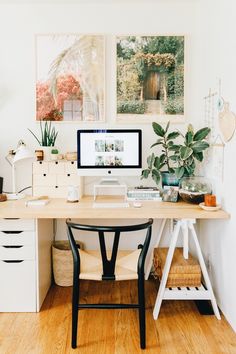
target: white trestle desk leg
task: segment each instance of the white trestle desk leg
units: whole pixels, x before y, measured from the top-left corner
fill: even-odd
[[[153,257],[154,253],[153,252],[154,248],[158,247],[164,230],[166,223],[167,219],[163,219],[161,223],[161,226],[159,232],[157,233],[156,240],[154,244],[153,248],[150,253],[150,256],[148,257],[148,261],[145,272],[145,280],[147,280],[150,274],[153,262]]]
[[[190,258],[189,257],[189,251],[188,234],[188,228],[187,221],[184,221],[184,219],[181,225],[181,229],[183,234],[183,257],[186,259]]]
[[[221,318],[216,301],[211,284],[207,271],[203,256],[201,250],[200,246],[195,229],[194,230],[193,222],[189,220],[188,222],[189,228],[192,234],[193,238],[195,244],[200,265],[203,275],[206,285],[208,291],[209,291],[211,299],[210,298],[211,301],[214,313],[218,320],[222,319]]]
[[[167,281],[168,275],[173,257],[179,233],[180,232],[181,220],[179,220],[175,226],[172,234],[169,248],[163,272],[162,277],[159,288],[153,312],[153,316],[155,320],[156,320],[159,314],[160,308],[162,301]]]

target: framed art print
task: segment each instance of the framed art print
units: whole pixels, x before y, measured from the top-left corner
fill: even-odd
[[[120,36],[116,38],[116,83],[117,89],[116,98],[117,120],[123,122],[134,122],[167,121],[184,121],[184,76],[185,72],[184,67],[185,36]]]
[[[104,59],[104,36],[100,35],[58,34],[50,34],[46,35],[36,35],[36,62],[37,67],[36,90],[36,120],[63,121],[104,121],[104,72],[105,66]]]

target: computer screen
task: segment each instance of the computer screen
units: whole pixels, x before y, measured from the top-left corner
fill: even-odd
[[[98,175],[99,176],[119,176],[140,175],[142,164],[142,131],[137,129],[136,130],[132,129],[112,130],[109,129],[105,130],[77,130],[77,150],[78,154],[77,158],[78,164],[78,174],[84,176]]]

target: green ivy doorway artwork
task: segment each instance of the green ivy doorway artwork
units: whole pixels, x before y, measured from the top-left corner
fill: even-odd
[[[98,35],[58,34],[36,35],[36,55],[37,65],[36,94],[36,120],[57,121],[104,121],[104,73],[105,69],[104,42],[104,36]]]
[[[184,36],[120,36],[116,38],[116,51],[117,79],[116,83],[117,91],[117,120],[124,122],[150,122],[154,120],[161,122],[171,121],[172,122],[184,122],[184,68],[185,40]]]

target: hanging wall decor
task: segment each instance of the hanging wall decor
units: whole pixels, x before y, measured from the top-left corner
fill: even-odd
[[[236,117],[234,113],[230,110],[229,102],[225,102],[223,99],[223,107],[221,111],[219,113],[219,127],[222,135],[225,142],[227,142],[231,140],[234,134],[236,127]]]
[[[117,75],[116,79],[117,93],[117,100],[116,104],[117,116],[117,121],[124,122],[135,123],[156,121],[163,122],[167,121],[176,122],[184,121],[184,77],[185,73],[184,68],[184,51],[185,41],[184,36],[120,36],[116,38],[116,57]]]
[[[51,34],[47,35],[36,35],[36,42],[37,77],[36,86],[36,120],[63,121],[104,121],[104,74],[105,66],[104,62],[105,58],[104,51],[104,36],[98,35],[58,34]]]

